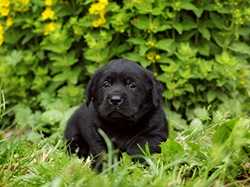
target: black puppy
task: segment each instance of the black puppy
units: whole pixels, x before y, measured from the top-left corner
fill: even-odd
[[[106,151],[106,146],[102,137],[98,132],[98,128],[104,131],[116,148],[131,155],[142,153],[140,148],[144,148],[147,143],[151,153],[159,153],[160,149],[159,144],[167,139],[168,131],[167,123],[165,115],[161,105],[162,98],[161,93],[161,86],[159,82],[154,79],[151,73],[137,64],[127,60],[121,59],[112,61],[97,71],[88,84],[86,105],[80,106],[73,114],[69,120],[65,132],[65,137],[68,143],[68,148],[71,153],[76,152],[81,158],[90,155],[97,155],[102,152]]]

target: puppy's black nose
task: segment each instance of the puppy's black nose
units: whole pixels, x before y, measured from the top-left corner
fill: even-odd
[[[117,95],[114,95],[109,98],[109,103],[112,105],[116,106],[120,106],[123,102],[123,98],[121,96]]]

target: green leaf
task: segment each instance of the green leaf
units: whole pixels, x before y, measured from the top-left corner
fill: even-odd
[[[31,108],[23,104],[20,103],[14,107],[15,117],[15,121],[17,124],[19,128],[27,128],[34,127],[38,121],[38,120],[40,117],[40,113],[38,112],[37,111],[34,115],[30,109]]]
[[[204,42],[201,42],[196,46],[197,52],[205,56],[209,56],[210,54],[210,49],[209,42],[208,44],[205,40]]]
[[[203,125],[201,120],[199,118],[196,118],[192,119],[192,120],[190,124],[190,126],[194,128],[199,128],[203,126],[201,125]]]
[[[248,25],[248,28],[247,26],[245,27],[243,26],[238,29],[239,35],[241,35],[245,37],[248,37],[250,33],[250,29]]]
[[[207,10],[211,12],[215,11],[221,14],[226,14],[226,15],[230,13],[231,9],[227,6],[223,6],[222,4],[216,4],[208,3],[205,8],[205,10]]]
[[[212,34],[212,36],[215,41],[220,47],[224,48],[228,47],[232,39],[232,37],[230,33],[222,33],[213,31]]]
[[[158,17],[152,18],[147,17],[149,16],[138,16],[132,20],[132,24],[137,28],[141,30],[147,31],[155,33],[167,30],[167,29],[171,29],[170,23]]]
[[[213,143],[216,144],[224,144],[230,136],[235,125],[238,121],[237,117],[236,119],[233,119],[225,122],[219,126],[216,130],[215,134],[213,136]]]
[[[174,140],[170,139],[165,143],[161,144],[161,149],[163,154],[166,158],[167,159],[171,161],[172,159],[176,159],[184,156],[184,149],[182,145]]]
[[[207,97],[208,103],[210,103],[214,100],[216,99],[216,93],[213,91],[208,91],[207,93]]]
[[[125,7],[131,9],[136,8],[136,11],[140,14],[145,14],[152,13],[153,1],[151,0],[144,0],[143,2],[141,1],[137,1],[125,0],[124,3]]]
[[[68,67],[76,63],[77,61],[76,55],[74,51],[70,51],[70,52],[63,54],[51,53],[49,54],[49,58],[52,62],[53,60],[52,66],[56,68],[63,68]]]
[[[106,48],[106,47],[111,40],[112,42],[112,32],[102,31],[97,32],[97,31],[95,32],[91,31],[93,32],[88,32],[88,33],[84,35],[85,40],[87,43],[89,48],[93,48],[100,49]]]
[[[134,52],[130,52],[132,53],[127,53],[123,55],[123,57],[129,60],[134,61],[139,63],[144,67],[146,67],[150,65],[152,63],[150,62],[143,57],[138,54]]]
[[[181,115],[175,112],[168,110],[167,111],[168,117],[169,125],[174,129],[179,130],[183,130],[187,128],[187,124],[185,120],[181,117]]]
[[[43,40],[41,43],[41,45],[42,49],[51,51],[57,53],[66,53],[66,51],[70,48],[73,41],[73,39],[68,36],[66,32],[66,31],[60,31],[53,33],[49,35],[45,38]]]
[[[139,45],[145,45],[146,44],[146,40],[145,42],[144,38],[138,37],[136,38],[129,38],[127,41],[132,44]]]
[[[132,20],[132,24],[137,28],[141,30],[146,30],[149,26],[149,18],[146,16],[139,16],[137,17]]]
[[[112,27],[116,30],[115,31],[123,33],[123,32],[127,30],[127,29],[130,25],[129,22],[133,14],[130,13],[125,11],[119,10],[119,13],[112,15],[111,20]]]
[[[90,64],[86,66],[87,72],[91,75],[92,75],[97,71],[98,67],[98,66],[94,64]]]
[[[179,34],[182,34],[184,30],[185,31],[189,31],[193,29],[197,28],[197,24],[195,23],[193,19],[189,18],[187,18],[182,22],[173,22],[173,24],[172,24],[175,29],[177,30]]]
[[[15,45],[15,43],[17,43],[25,34],[25,32],[21,30],[17,29],[9,29],[8,32],[5,32],[5,42],[9,44]],[[29,36],[33,36],[32,33],[29,33]]]
[[[53,124],[54,124],[61,121],[62,120],[64,115],[63,114],[63,113],[57,110],[50,110],[45,112],[44,112],[41,117],[41,120],[46,123]]]
[[[124,43],[120,45],[119,44],[115,45],[112,45],[111,43],[110,50],[110,54],[109,58],[112,58],[114,56],[119,56],[119,55],[124,53],[130,49],[130,47],[128,43]]]
[[[73,84],[76,84],[78,79],[78,77],[80,73],[80,69],[76,69],[72,70],[68,69],[58,74],[53,77],[53,81],[58,82],[62,82],[67,81]]]
[[[170,53],[174,53],[174,52],[176,48],[175,44],[173,39],[164,39],[157,41],[157,42],[155,47],[162,50],[166,51]]]
[[[194,109],[194,112],[195,116],[203,121],[210,119],[208,111],[204,108],[200,108],[198,107]]]
[[[31,109],[27,106],[20,104],[18,105],[16,105],[14,109],[15,113],[15,117],[17,124],[24,125],[28,123],[27,118],[28,117],[32,115],[32,113]]]
[[[185,1],[182,1],[180,4],[180,8],[184,9],[185,10],[192,10],[198,18],[201,17],[202,13],[203,13],[203,9],[202,8],[198,8],[193,4],[189,2]]]
[[[210,40],[211,37],[210,32],[206,27],[198,27],[199,32],[200,32],[205,39]]]
[[[12,65],[15,66],[22,61],[23,57],[23,52],[19,50],[12,50],[10,54],[6,56],[6,59],[7,63]]]
[[[180,67],[178,64],[173,62],[174,61],[169,61],[170,63],[170,65],[163,65],[159,66],[161,67],[161,71],[162,70],[167,74],[172,74],[176,72],[177,72]]]
[[[107,61],[109,54],[109,49],[108,47],[103,49],[96,48],[98,49],[94,48],[90,48],[86,49],[85,48],[84,57],[87,59],[91,61],[98,62],[103,62]]]
[[[215,28],[224,29],[226,27],[225,24],[225,18],[222,16],[216,13],[210,12],[210,15],[209,13],[212,23],[217,27]]]
[[[243,42],[236,42],[232,43],[229,47],[230,49],[236,52],[244,54],[250,55],[250,46]]]

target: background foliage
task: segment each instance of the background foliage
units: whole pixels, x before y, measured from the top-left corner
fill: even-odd
[[[208,120],[209,112],[220,107],[235,115],[243,111],[249,111],[249,105],[242,106],[241,103],[249,103],[250,85],[250,72],[249,68],[250,48],[250,3],[244,0],[232,1],[181,1],[142,0],[108,1],[107,0],[93,1],[74,0],[70,1],[56,0],[20,0],[16,1],[8,0],[2,0],[0,6],[1,10],[0,35],[1,40],[0,59],[0,67],[1,87],[8,99],[8,106],[16,106],[14,111],[16,123],[37,127],[44,124],[52,126],[62,121],[69,108],[80,103],[83,97],[83,89],[92,73],[100,66],[114,58],[123,57],[137,62],[153,71],[155,75],[165,86],[164,95],[171,110],[180,113],[181,117],[189,121],[201,115],[203,120]],[[12,121],[13,113],[8,113]],[[180,124],[178,128],[182,128]]]
[[[245,119],[250,112],[250,1],[242,0],[132,0],[98,0],[0,0],[0,124],[0,144],[1,148],[0,173],[0,181],[9,181],[14,170],[17,177],[12,184],[23,185],[23,181],[32,181],[40,184],[53,179],[52,185],[69,182],[59,171],[70,172],[72,168],[86,175],[86,168],[79,168],[75,160],[67,166],[69,159],[59,147],[63,143],[55,143],[60,139],[66,121],[72,112],[84,99],[84,89],[90,77],[96,69],[114,58],[126,58],[132,60],[153,71],[156,78],[164,84],[164,104],[171,125],[170,141],[163,145],[163,154],[151,162],[158,164],[147,170],[138,169],[124,158],[128,168],[136,174],[131,176],[120,166],[120,177],[126,176],[123,182],[129,186],[130,181],[141,175],[145,176],[145,184],[153,179],[155,185],[166,183],[173,186],[184,184],[198,186],[212,184],[221,184],[241,176],[249,175],[249,166],[245,163],[249,153],[249,121]],[[82,180],[91,180],[89,186],[104,182],[108,187],[115,178],[111,172],[100,177],[90,174],[81,180],[76,173],[76,180],[81,184]],[[28,133],[25,138],[14,140],[7,144],[1,144],[9,136],[18,136],[28,129]],[[35,131],[47,136],[52,134],[48,140],[41,140]],[[21,165],[12,165],[16,158],[22,159]],[[31,145],[36,152],[32,155],[29,149]],[[185,183],[186,179],[191,177],[194,181]],[[46,152],[54,152],[53,156],[49,157]],[[196,178],[195,170],[203,179]],[[27,170],[30,166],[34,167],[32,171]],[[242,146],[248,151],[242,152]],[[153,178],[159,174],[162,178]],[[32,145],[39,140],[39,145]],[[52,178],[55,174],[61,177]],[[215,182],[218,177],[220,182]],[[12,131],[13,127],[18,130]]]

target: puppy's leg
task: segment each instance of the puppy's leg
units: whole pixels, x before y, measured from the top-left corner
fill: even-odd
[[[126,150],[128,154],[133,155],[142,154],[142,152],[140,148],[145,149],[145,146],[148,145],[150,153],[159,153],[161,152],[159,144],[167,139],[159,134],[152,134],[150,135],[144,135],[134,137],[129,143]]]
[[[91,127],[86,128],[82,128],[81,130],[81,134],[84,135],[85,138],[89,146],[89,154],[96,156],[103,153],[104,152],[106,152],[106,146],[104,141],[102,137],[98,134],[97,129],[94,125],[89,126]]]
[[[68,124],[68,125],[65,131],[65,137],[67,145],[67,149],[70,154],[76,153],[79,157],[85,157],[87,156],[89,152],[89,148],[87,142],[85,142],[83,138],[82,138],[76,125],[72,124]]]
[[[65,137],[67,145],[67,149],[69,153],[75,153],[80,157],[84,157],[88,156],[89,152],[89,147],[87,143],[82,136],[81,132],[80,131],[80,126],[79,128],[80,122],[79,117],[81,113],[81,107],[77,110],[76,110],[68,121],[67,124],[64,134],[64,139]]]
[[[161,151],[160,147],[160,143],[166,141],[168,136],[168,125],[163,109],[160,107],[153,113],[151,117],[144,126],[144,129],[135,136],[127,143],[126,147],[126,151],[131,155],[140,154],[142,153],[139,147],[143,148],[144,149],[147,143],[149,147],[149,151],[152,153],[160,153]]]

